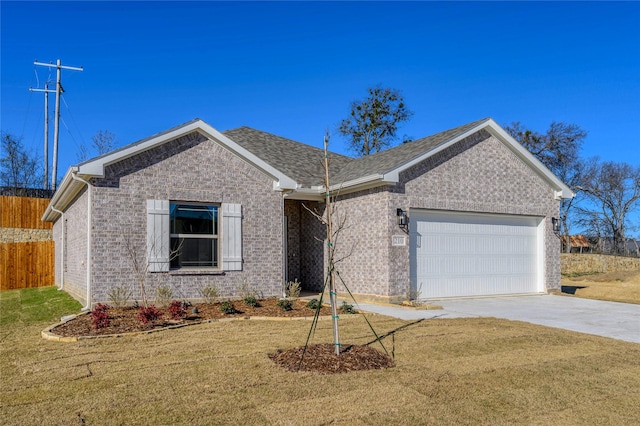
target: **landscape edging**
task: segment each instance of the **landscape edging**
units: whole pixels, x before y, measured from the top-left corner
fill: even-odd
[[[131,336],[148,334],[173,329],[202,324],[218,322],[243,321],[250,320],[284,321],[305,320],[313,320],[313,317],[284,317],[250,316],[227,318],[209,319],[196,322],[170,325],[149,330],[113,334],[90,336],[60,336],[52,332],[53,329],[81,315],[86,315],[91,312],[86,312],[70,316],[64,320],[45,328],[41,333],[42,338],[49,341],[63,342],[67,343],[85,340]],[[331,319],[331,316],[320,316],[317,320],[324,320]],[[339,317],[342,319],[357,316],[355,315],[347,315]]]

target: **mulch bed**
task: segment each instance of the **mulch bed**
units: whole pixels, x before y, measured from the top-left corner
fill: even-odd
[[[103,328],[95,329],[90,315],[80,315],[52,329],[52,333],[65,337],[119,335],[127,333],[151,331],[167,327],[201,323],[210,320],[233,318],[260,317],[282,318],[305,317],[310,318],[314,316],[316,310],[306,307],[308,300],[293,300],[293,310],[284,311],[278,304],[278,298],[260,300],[257,307],[246,306],[243,301],[232,302],[234,306],[239,312],[232,314],[222,312],[220,303],[210,304],[204,303],[188,306],[186,317],[176,320],[171,319],[168,308],[160,308],[163,314],[160,319],[143,324],[138,318],[138,309],[132,307],[122,308],[112,308],[108,309],[109,325]],[[305,353],[303,346],[281,351],[268,355],[274,363],[290,371],[312,371],[324,374],[344,373],[352,371],[378,369],[394,367],[393,359],[371,347],[363,345],[342,345],[340,356],[335,355],[334,344],[315,344],[308,346]],[[331,310],[329,306],[321,306],[320,316],[331,316]],[[197,308],[197,313],[192,313],[193,308]],[[304,351],[304,358],[300,361]]]
[[[311,371],[326,374],[344,373],[352,371],[390,368],[394,366],[394,362],[388,355],[384,354],[369,346],[361,345],[347,345],[342,347],[339,355],[335,354],[334,344],[325,344],[308,345],[305,353],[304,347],[298,347],[283,351],[279,351],[269,356],[276,364],[290,371]]]
[[[256,307],[245,305],[243,301],[236,301],[232,303],[239,312],[232,314],[226,314],[221,311],[220,303],[210,304],[206,303],[194,304],[187,308],[187,314],[184,319],[172,320],[167,308],[159,308],[164,313],[160,319],[144,324],[137,318],[138,309],[132,307],[122,308],[110,308],[108,312],[110,322],[108,326],[94,330],[91,315],[80,315],[54,328],[51,332],[64,337],[95,336],[151,331],[157,329],[177,325],[195,324],[210,320],[229,318],[262,317],[313,317],[316,311],[307,307],[308,300],[293,300],[293,310],[285,311],[278,306],[278,298],[259,300],[260,306]],[[331,308],[323,305],[319,315],[326,316],[331,316]],[[195,306],[197,313],[191,313]]]

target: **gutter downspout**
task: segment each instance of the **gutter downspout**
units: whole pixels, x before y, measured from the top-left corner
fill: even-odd
[[[62,226],[61,249],[61,259],[60,263],[61,267],[60,272],[61,282],[58,290],[63,290],[64,284],[64,260],[65,238],[65,225],[64,212],[61,211],[52,206],[51,205],[51,210],[61,215]]]
[[[87,185],[88,196],[87,209],[87,263],[86,282],[87,286],[86,293],[86,306],[80,310],[85,311],[90,310],[91,306],[91,238],[92,216],[92,199],[91,184],[87,181],[77,176],[76,172],[71,174],[71,178]]]

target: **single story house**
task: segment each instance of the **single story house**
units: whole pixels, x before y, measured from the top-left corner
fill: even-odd
[[[57,284],[88,307],[97,302],[108,301],[111,288],[129,288],[139,301],[141,279],[150,297],[159,286],[169,286],[177,299],[199,298],[203,288],[214,285],[223,296],[237,296],[244,286],[263,296],[281,296],[283,281],[298,279],[305,290],[320,291],[326,271],[325,226],[310,212],[325,213],[323,150],[247,127],[221,132],[197,119],[69,168],[42,218],[53,223]],[[489,117],[359,159],[330,153],[330,190],[347,222],[338,242],[345,257],[337,268],[352,293],[387,301],[400,301],[411,295],[423,299],[546,292],[560,288],[560,240],[553,230],[552,219],[558,216],[560,199],[574,196],[571,190]]]

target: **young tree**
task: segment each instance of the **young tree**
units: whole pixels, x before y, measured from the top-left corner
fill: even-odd
[[[589,162],[585,170],[580,188],[597,207],[599,211],[583,209],[583,216],[592,218],[590,222],[594,222],[593,216],[599,216],[599,222],[609,236],[613,238],[614,251],[619,254],[626,254],[627,250],[626,239],[626,232],[631,225],[629,221],[629,214],[640,206],[640,166],[633,166],[627,163],[601,161],[597,158],[593,158]]]
[[[347,215],[341,211],[337,198],[338,194],[331,194],[330,173],[329,174],[330,155],[328,150],[329,136],[327,132],[324,138],[324,157],[323,161],[325,197],[325,209],[323,213],[312,210],[303,204],[304,208],[325,226],[327,250],[327,265],[325,281],[323,287],[323,294],[328,286],[332,313],[332,320],[335,354],[340,355],[342,345],[340,338],[338,319],[337,296],[337,281],[339,280],[354,302],[356,302],[354,297],[349,288],[340,275],[337,265],[351,256],[355,247],[355,243],[349,250],[339,249],[339,243],[341,235],[348,227],[347,222]],[[319,306],[312,323],[299,366],[301,365],[312,333],[317,325]],[[364,318],[373,334],[386,352],[380,336],[376,333],[366,316]],[[321,305],[323,296],[319,299]]]
[[[561,180],[571,188],[576,194],[575,198],[563,199],[560,205],[560,218],[561,232],[567,242],[569,240],[572,208],[579,202],[580,198],[579,188],[581,179],[584,173],[585,164],[580,157],[580,151],[587,133],[577,125],[553,121],[544,135],[526,128],[517,121],[504,128],[512,137],[526,148]],[[565,244],[565,250],[570,252],[570,244]]]
[[[413,113],[406,106],[403,98],[398,90],[389,88],[374,87],[368,89],[369,96],[363,101],[352,101],[350,116],[340,122],[338,131],[349,139],[350,148],[361,156],[370,154],[374,152],[378,152],[391,145],[396,136],[398,124],[409,119]]]
[[[38,162],[37,157],[30,152],[23,146],[22,141],[7,133],[2,133],[1,149],[2,157],[0,157],[0,185],[12,188],[14,195],[21,195],[24,188],[37,188],[40,182],[41,176],[37,171]]]

